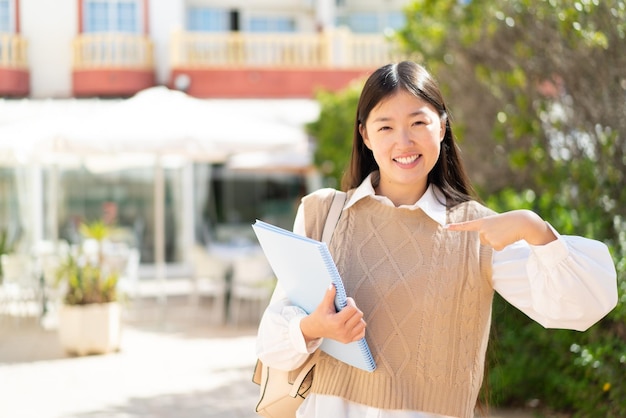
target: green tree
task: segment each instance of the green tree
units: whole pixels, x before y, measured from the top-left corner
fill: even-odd
[[[341,179],[346,168],[351,154],[354,128],[358,100],[364,80],[355,80],[354,82],[342,90],[336,93],[320,89],[316,94],[316,98],[320,104],[321,110],[318,120],[307,125],[307,132],[316,139],[316,147],[314,155],[314,163],[319,167],[328,187],[340,187]]]

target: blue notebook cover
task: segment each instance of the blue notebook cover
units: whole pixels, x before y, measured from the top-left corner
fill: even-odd
[[[275,226],[262,221],[257,220],[252,226],[260,244],[279,282],[291,301],[309,314],[320,304],[330,283],[334,283],[337,290],[335,302],[338,311],[347,306],[347,296],[340,276],[326,244]],[[374,370],[376,366],[365,338],[351,343],[345,344],[326,337],[319,348],[326,353],[350,365],[370,372]]]

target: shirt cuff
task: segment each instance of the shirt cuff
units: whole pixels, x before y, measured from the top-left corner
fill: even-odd
[[[537,257],[540,263],[547,268],[551,268],[557,266],[569,256],[570,252],[565,239],[559,234],[553,226],[548,223],[547,224],[557,238],[556,240],[544,245],[529,245],[532,254]]]
[[[289,337],[291,341],[292,346],[296,349],[297,352],[302,354],[313,353],[321,344],[322,338],[317,339],[313,340],[307,344],[301,330],[300,325],[301,320],[304,316],[299,315],[289,320]]]

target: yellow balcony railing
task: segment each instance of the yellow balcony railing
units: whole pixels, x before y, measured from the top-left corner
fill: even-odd
[[[16,34],[12,34],[0,33],[0,67],[8,68],[23,69],[27,69],[27,43],[26,39]]]
[[[376,67],[398,57],[393,44],[382,35],[357,35],[345,30],[337,30],[321,33],[304,34],[290,33],[220,33],[179,32],[173,35],[171,47],[172,67],[200,68],[215,67],[262,67],[285,68],[293,67],[316,68],[351,68]]]
[[[152,41],[148,37],[141,35],[113,33],[98,33],[94,34],[81,34],[74,39],[73,46],[73,69],[113,68],[118,69],[143,69],[148,70],[154,68],[153,47]]]

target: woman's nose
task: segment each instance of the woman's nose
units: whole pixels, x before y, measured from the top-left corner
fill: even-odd
[[[415,139],[410,130],[406,129],[403,129],[399,131],[399,137],[398,139],[399,143],[406,145],[411,145],[415,143]]]

